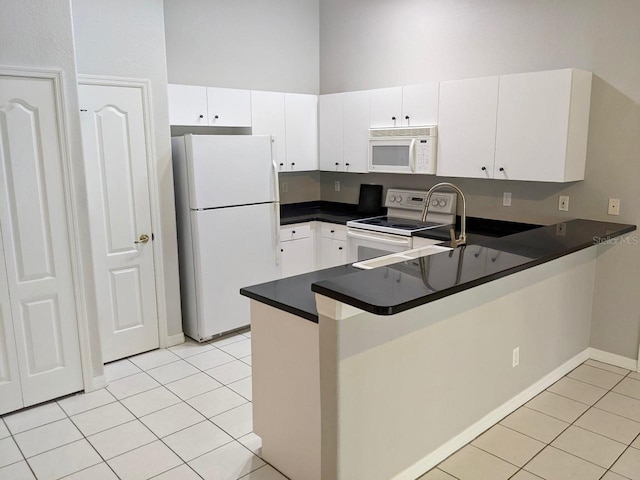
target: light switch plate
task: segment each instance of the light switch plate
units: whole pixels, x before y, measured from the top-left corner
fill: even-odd
[[[512,194],[509,192],[504,192],[503,195],[503,206],[507,206],[507,207],[511,206],[512,198]]]

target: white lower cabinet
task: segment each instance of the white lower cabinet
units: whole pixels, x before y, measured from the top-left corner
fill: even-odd
[[[0,267],[0,414],[74,392],[83,389],[76,313],[63,165],[66,157],[63,135],[58,120],[63,114],[58,110],[57,97],[62,94],[53,78],[40,78],[35,73],[33,78],[0,76],[0,135],[4,148],[0,149],[0,232],[3,247]]]
[[[324,237],[320,237],[318,254],[319,262],[318,269],[330,268],[336,266],[342,265],[346,263],[346,242],[341,240],[337,240]]]
[[[298,224],[281,227],[281,241],[280,245],[282,278],[309,272],[315,270],[315,261],[314,240],[312,234],[311,223]]]

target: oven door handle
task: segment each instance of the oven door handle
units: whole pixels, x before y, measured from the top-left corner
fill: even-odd
[[[382,243],[398,245],[410,245],[411,238],[407,237],[406,239],[396,240],[392,238],[387,236],[375,235],[371,235],[361,234],[350,231],[346,232],[348,237],[357,238],[365,240],[374,241]]]

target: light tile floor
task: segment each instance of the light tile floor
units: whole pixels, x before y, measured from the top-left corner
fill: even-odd
[[[284,476],[261,459],[261,440],[253,433],[251,403],[251,356],[250,335],[249,331],[202,344],[191,341],[168,349],[150,352],[105,365],[108,387],[91,393],[74,395],[0,418],[0,480],[47,479],[64,478],[86,480],[118,479],[133,480],[153,478],[167,480],[211,479],[220,480],[287,480]]]
[[[109,364],[104,368],[109,386],[96,392],[71,396],[0,418],[0,480],[71,478],[83,480],[124,479],[287,480],[261,458],[261,440],[253,432],[251,406],[251,364],[250,331],[203,344],[190,341],[166,350],[158,350]],[[419,480],[569,480],[640,480],[640,374],[589,360],[444,461]]]
[[[445,460],[435,468],[420,478],[420,480],[598,480],[640,480],[640,374],[589,359],[553,385]]]

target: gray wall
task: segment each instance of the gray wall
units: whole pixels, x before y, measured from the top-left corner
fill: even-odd
[[[480,2],[441,0],[353,0],[348,2],[322,0],[320,14],[320,51],[321,93],[328,93],[441,80],[569,67],[594,71],[586,173],[585,181],[561,185],[555,184],[454,179],[469,196],[469,213],[474,216],[543,223],[577,217],[640,224],[640,62],[635,61],[640,43],[640,2],[629,1],[577,0],[550,2],[523,0],[499,0]],[[637,291],[640,274],[640,245],[628,245],[609,249],[599,258],[593,309],[592,347],[636,359],[640,334],[640,296]],[[321,173],[321,199],[356,203],[358,184],[368,182],[381,183],[387,187],[426,188],[442,178],[393,175],[364,175]],[[621,214],[617,217],[606,215],[607,198],[621,198]],[[557,210],[559,194],[570,194],[570,210],[567,214]],[[505,190],[513,194],[513,207],[502,207],[502,194]],[[334,180],[342,181],[341,193],[333,190]]]
[[[76,82],[77,77],[75,59],[70,0],[50,0],[46,2],[39,0],[0,0],[0,65],[5,66],[46,68],[60,70],[63,74],[63,108],[69,142],[72,183],[71,194],[75,201],[80,253],[83,259],[91,259],[90,237],[84,177],[84,168],[80,132],[80,123]],[[90,261],[82,265],[80,282],[84,288],[85,312],[77,312],[80,318],[86,315],[89,320],[90,355],[94,378],[103,374],[102,358],[97,324],[93,320],[97,318],[97,309],[94,299],[95,290]]]
[[[317,94],[319,81],[319,0],[164,0],[168,74],[170,83],[198,84],[211,86]]]
[[[168,323],[168,335],[174,335],[182,333],[178,272],[177,246],[169,122],[168,117],[167,82],[163,11],[163,0],[110,0],[106,2],[98,0],[72,0],[78,71],[83,74],[103,75],[149,79],[151,84],[154,136],[158,169],[156,173],[159,187],[161,220],[160,232],[162,236],[166,295],[164,299]]]

